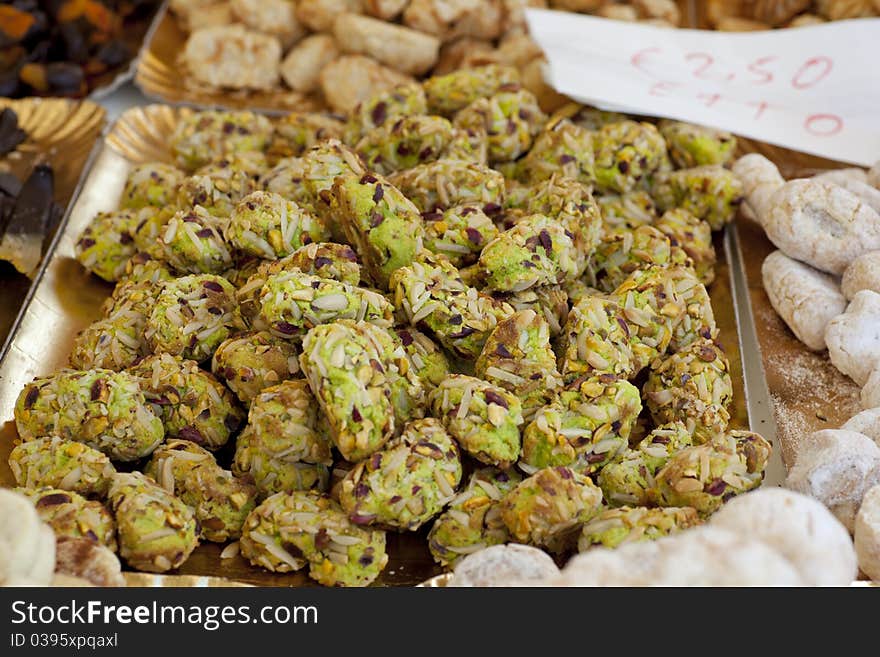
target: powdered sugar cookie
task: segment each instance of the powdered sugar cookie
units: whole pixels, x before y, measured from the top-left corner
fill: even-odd
[[[880,251],[873,251],[860,256],[851,263],[844,272],[841,282],[841,290],[847,299],[852,299],[856,293],[862,290],[871,290],[880,293]]]
[[[855,415],[840,427],[843,430],[858,432],[872,439],[880,446],[880,403]],[[874,377],[873,373],[871,378],[869,378],[869,385]]]
[[[483,587],[512,585],[522,581],[536,581],[558,576],[560,572],[553,559],[540,549],[520,544],[510,544],[493,546],[467,556],[459,562],[455,568],[451,587]]]
[[[873,580],[880,581],[880,484],[870,489],[863,498],[861,507],[856,517],[854,536],[856,552],[860,569]]]
[[[733,172],[741,181],[745,198],[745,204],[758,218],[766,213],[770,197],[786,183],[775,164],[765,157],[755,153],[743,156],[735,162],[732,168]]]
[[[862,407],[866,409],[877,409],[880,413],[880,382],[880,367],[876,367],[871,373],[862,388],[860,396]],[[877,434],[880,435],[880,430]],[[872,434],[865,434],[870,436]]]
[[[828,322],[825,332],[825,340],[831,362],[839,371],[848,376],[860,386],[865,384],[880,359],[880,294],[866,289],[856,293],[845,312]]]

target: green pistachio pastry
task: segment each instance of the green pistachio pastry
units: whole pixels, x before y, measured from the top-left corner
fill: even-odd
[[[670,263],[671,253],[671,245],[668,237],[652,226],[641,226],[633,230],[606,231],[600,244],[594,253],[587,274],[587,281],[590,285],[607,293],[611,293],[625,281],[633,272],[653,266],[664,267]]]
[[[138,472],[116,474],[109,490],[110,506],[116,520],[119,545],[119,555],[131,566],[142,571],[161,573],[178,568],[183,564],[198,544],[197,523],[192,510],[179,499],[170,494],[152,479]]]
[[[457,113],[454,119],[455,126],[461,129],[487,133],[488,161],[492,163],[514,161],[530,150],[535,137],[541,130],[547,118],[540,108],[534,95],[525,89],[502,89],[493,95],[479,98]]]
[[[409,328],[400,328],[395,331],[404,349],[409,365],[421,381],[427,393],[440,384],[451,372],[449,361],[441,349],[425,334],[415,329]]]
[[[354,467],[341,483],[340,504],[352,521],[359,525],[372,524],[404,530],[415,530],[438,514],[453,497],[462,475],[461,461],[458,447],[438,420],[429,418],[412,422],[405,427],[401,435]]]
[[[707,286],[712,283],[715,277],[716,252],[712,240],[712,233],[711,228],[707,222],[699,219],[687,211],[679,208],[674,208],[663,213],[661,217],[655,221],[654,226],[669,238],[672,247],[682,249],[692,261],[694,269],[701,283]]]
[[[184,179],[178,188],[177,203],[178,208],[186,210],[199,206],[218,219],[227,220],[238,203],[248,195],[256,190],[256,178],[247,170],[238,167],[234,161],[223,160],[200,169],[194,174]]]
[[[398,85],[388,90],[379,90],[357,106],[350,115],[344,131],[345,141],[348,145],[353,147],[365,134],[371,130],[388,126],[405,117],[427,114],[427,109],[425,92],[418,83],[413,82]]]
[[[190,275],[164,283],[146,324],[145,336],[148,344],[155,353],[168,353],[201,362],[210,358],[217,347],[234,331],[235,289],[224,277],[210,275]]]
[[[621,194],[603,194],[595,198],[600,208],[605,231],[625,229],[634,229],[640,226],[654,224],[657,220],[657,210],[653,200],[647,191],[637,189]]]
[[[174,202],[176,197],[178,187],[186,176],[181,170],[172,165],[160,162],[150,162],[134,166],[128,174],[119,205],[120,209],[127,210],[138,210],[144,207],[162,208]]]
[[[672,534],[700,523],[696,510],[690,507],[676,508],[621,507],[604,511],[584,525],[578,543],[578,551],[583,552],[595,546],[614,548],[630,543],[655,539]]]
[[[234,336],[221,343],[215,352],[212,361],[212,371],[219,381],[223,381],[244,404],[249,404],[264,389],[291,378],[299,373],[298,353],[295,347],[288,341],[276,338],[267,332],[251,332]]]
[[[518,542],[546,548],[553,552],[563,552],[576,542],[579,527],[594,516],[601,509],[602,492],[589,478],[565,467],[553,467],[540,470],[520,483],[500,500],[501,516],[513,539]]]
[[[534,287],[517,292],[492,292],[493,297],[510,305],[515,310],[532,310],[543,319],[548,325],[551,337],[556,338],[561,332],[569,313],[569,296],[560,284]]]
[[[731,133],[703,126],[665,119],[660,121],[658,126],[667,143],[671,160],[677,168],[688,168],[705,165],[724,165],[730,162],[736,149],[737,140]]]
[[[608,124],[614,123],[618,123],[627,119],[626,115],[617,112],[605,111],[571,102],[564,105],[556,110],[553,114],[550,120],[551,123],[564,119],[566,119],[579,126],[591,132],[596,131]]]
[[[341,139],[346,125],[338,118],[331,115],[314,112],[292,112],[275,121],[275,131],[273,140],[269,148],[269,154],[275,158],[298,157],[318,143],[327,139]]]
[[[476,205],[492,218],[502,210],[506,188],[502,173],[481,164],[453,159],[440,159],[433,162],[419,165],[407,170],[398,172],[389,176],[389,182],[402,192],[422,213],[442,210],[461,205]]]
[[[453,126],[447,119],[437,116],[414,115],[400,118],[386,123],[381,127],[367,131],[353,148],[362,157],[369,170],[385,175],[439,159],[446,151],[453,138]]]
[[[500,234],[492,220],[479,205],[469,204],[470,205],[455,206],[443,211],[423,212],[422,217],[425,222],[425,233],[424,246],[430,251],[444,255],[457,267],[463,267],[475,263],[482,249]]]
[[[647,182],[651,176],[668,164],[666,144],[661,134],[654,125],[644,122],[624,120],[616,123],[609,123],[600,127],[594,134],[594,150],[596,186],[601,192],[626,193]]]
[[[281,573],[299,570],[309,565],[309,577],[326,586],[366,586],[375,580],[389,561],[385,549],[385,532],[376,529],[360,527],[351,522],[336,502],[324,495],[313,492],[277,493],[265,500],[247,517],[241,541],[242,555],[254,565]]]
[[[304,183],[305,175],[306,161],[304,157],[292,157],[279,160],[272,168],[263,174],[259,180],[259,188],[273,194],[277,194],[290,201],[295,203],[305,211],[315,214],[315,197]]]
[[[127,373],[104,370],[63,370],[50,376],[37,378],[23,389],[16,402],[14,414],[19,436],[25,440],[47,436],[58,436],[65,439],[78,441],[103,452],[117,461],[134,461],[149,455],[163,439],[164,431],[161,419],[152,411],[136,378]]]
[[[680,208],[707,222],[713,230],[719,230],[732,221],[743,198],[742,182],[730,171],[719,165],[706,165],[675,171],[661,176],[652,187],[651,193],[659,209],[663,211]]]
[[[232,265],[232,245],[226,241],[223,235],[226,222],[213,216],[199,205],[190,210],[181,210],[174,215],[160,232],[152,253],[176,270],[181,272],[199,274],[220,274]]]
[[[517,397],[503,389],[476,378],[464,375],[452,374],[430,393],[429,402],[434,416],[440,418],[449,432],[458,442],[462,449],[482,463],[507,468],[519,458],[521,443],[519,426],[523,423],[521,402]]]
[[[267,147],[273,131],[272,123],[264,116],[247,111],[230,112],[209,110],[188,114],[178,121],[170,140],[171,148],[177,165],[187,171],[192,171],[211,162],[216,157],[251,151],[263,151]]]
[[[75,244],[76,259],[88,270],[106,281],[114,282],[120,280],[125,270],[126,263],[136,252],[133,235],[139,222],[139,215],[133,210],[121,210],[114,212],[106,212],[98,213],[84,230]]]
[[[484,467],[473,472],[464,491],[454,497],[447,508],[434,522],[428,535],[428,546],[434,559],[444,567],[451,568],[462,557],[490,546],[510,542],[510,535],[501,517],[500,499],[523,480],[515,470],[502,470],[492,467]]]
[[[479,99],[490,96],[503,88],[516,88],[520,80],[516,68],[497,65],[489,65],[459,70],[445,75],[435,76],[424,81],[422,85],[427,99],[427,109],[432,113],[451,116]]]
[[[36,489],[47,487],[66,490],[86,496],[105,497],[115,470],[109,459],[105,454],[82,443],[65,440],[57,436],[32,439],[16,445],[9,455],[9,467],[17,484],[23,488]]]
[[[41,520],[49,525],[57,537],[85,538],[105,546],[114,552],[117,550],[116,525],[113,516],[100,501],[90,500],[75,492],[52,488],[41,488],[37,489],[17,489],[32,501]]]
[[[508,318],[500,321],[490,335],[475,365],[475,373],[478,377],[511,393],[520,400],[525,421],[529,421],[538,409],[551,401],[562,387],[562,378],[556,369],[556,357],[550,344],[550,328],[546,321],[534,311],[529,309],[516,312]]]
[[[560,339],[560,370],[566,385],[583,377],[611,374],[627,379],[634,377],[637,372],[633,352],[633,342],[630,332],[630,324],[625,317],[623,308],[615,301],[595,296],[584,296],[574,304],[569,314]]]
[[[559,223],[574,242],[580,256],[576,260],[578,268],[577,275],[583,274],[589,257],[600,241],[602,230],[602,220],[599,208],[590,191],[590,187],[570,178],[554,177],[528,188],[528,194],[524,200],[526,214],[541,214]]]
[[[196,362],[177,358],[168,354],[157,354],[145,358],[128,371],[138,380],[147,402],[163,422],[167,436],[185,439],[210,450],[216,450],[224,446],[243,423],[244,415],[234,395],[213,376],[200,368]]]
[[[582,474],[590,474],[598,471],[626,450],[630,434],[642,407],[637,388],[626,381],[618,380],[612,375],[605,374],[582,382],[577,388],[561,392],[556,400],[538,410],[533,421],[524,429],[521,468],[532,472],[550,466],[567,466]]]
[[[531,149],[517,164],[519,178],[532,184],[556,177],[564,177],[589,185],[595,183],[593,144],[591,132],[564,118],[556,122],[550,121],[542,132],[537,136]]]
[[[321,242],[329,237],[329,232],[323,222],[301,208],[295,203],[271,192],[256,191],[243,198],[234,209],[225,230],[225,238],[234,247],[244,253],[258,257],[273,260],[288,256],[304,245],[314,242]]]

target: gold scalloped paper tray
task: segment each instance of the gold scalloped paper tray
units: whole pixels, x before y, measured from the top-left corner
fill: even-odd
[[[112,290],[112,286],[89,274],[74,260],[74,245],[78,235],[97,212],[115,210],[129,170],[135,164],[158,160],[171,161],[167,140],[180,117],[190,114],[192,109],[152,105],[127,110],[111,129],[71,211],[66,229],[44,265],[45,269],[5,357],[0,363],[0,454],[0,485],[16,485],[6,462],[16,436],[12,420],[15,401],[21,388],[36,376],[51,373],[65,365],[76,334],[101,316],[100,307]],[[267,586],[300,586],[313,584],[304,573],[275,574],[250,566],[241,556],[220,559],[221,545],[201,544],[176,574],[199,576],[219,576],[241,582]],[[721,340],[729,357],[734,385],[735,402],[732,408],[732,427],[748,427],[736,323],[724,250],[718,245],[719,260],[716,279],[710,290]],[[390,560],[377,585],[416,585],[442,573],[427,550],[427,526],[419,532],[406,534],[388,532],[387,545]]]

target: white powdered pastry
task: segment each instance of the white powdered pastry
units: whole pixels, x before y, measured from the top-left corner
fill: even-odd
[[[716,527],[703,526],[653,541],[630,543],[613,550],[597,548],[575,556],[563,570],[561,576],[546,583],[552,586],[800,586],[806,583],[787,558],[765,543],[742,533]]]
[[[856,555],[848,531],[820,502],[808,497],[782,488],[764,487],[758,490],[733,498],[711,517],[709,525],[724,528],[762,541],[779,552],[795,567],[804,583],[810,586],[848,586],[857,575]]]
[[[116,587],[125,586],[125,581],[122,575],[120,562],[116,554],[105,546],[97,543],[87,538],[71,537],[58,538],[55,569],[57,573],[84,579],[96,586],[112,586]]]
[[[813,433],[805,439],[785,482],[784,487],[813,497],[822,503],[852,532],[856,514],[866,491],[880,482],[880,447],[868,437],[851,431],[837,430],[824,430]]]
[[[846,269],[841,280],[841,290],[846,298],[850,300],[861,290],[870,290],[880,293],[880,251],[873,251],[857,257]]]
[[[848,182],[857,181],[855,182],[867,183],[868,179],[867,171],[861,168],[855,167],[851,168],[836,169],[823,172],[813,176],[813,179],[840,185],[845,187]]]
[[[762,266],[763,285],[773,307],[799,340],[813,351],[825,350],[825,334],[827,323],[845,311],[846,300],[839,290],[834,278],[788,257],[780,251],[775,251],[766,258]]]
[[[512,585],[522,582],[545,580],[559,575],[559,570],[551,557],[541,550],[530,546],[517,544],[493,546],[467,556],[458,563],[454,570],[451,586],[458,587],[484,587]]]
[[[863,290],[855,294],[846,311],[829,322],[825,331],[825,340],[831,362],[839,371],[848,376],[860,386],[865,385],[870,375],[880,360],[880,293],[867,290]]]
[[[840,427],[842,430],[853,431],[864,435],[872,439],[880,446],[880,403],[856,414]],[[873,373],[869,381],[869,385],[874,377]]]
[[[860,395],[860,400],[863,408],[868,409],[877,409],[880,405],[880,366],[876,366],[863,386]]]
[[[860,569],[873,580],[880,581],[880,484],[869,490],[864,496],[861,507],[856,517],[854,535],[856,552]]]
[[[0,585],[13,585],[24,582],[40,586],[47,586],[51,580],[55,562],[55,544],[54,535],[47,525],[41,522],[33,504],[24,496],[7,489],[0,489]]]
[[[769,207],[769,201],[772,195],[786,183],[775,164],[765,157],[756,153],[752,153],[739,158],[732,167],[732,171],[741,181],[745,198],[745,205],[762,224],[761,217],[765,215]]]

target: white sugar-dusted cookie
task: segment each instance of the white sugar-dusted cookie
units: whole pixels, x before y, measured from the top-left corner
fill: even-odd
[[[873,251],[860,256],[851,263],[844,272],[841,282],[841,290],[847,299],[852,299],[856,293],[862,290],[871,290],[880,293],[880,251]]]
[[[703,526],[653,541],[630,543],[613,550],[597,548],[574,557],[564,568],[560,577],[550,581],[549,585],[568,586],[799,586],[805,583],[788,559],[770,546],[748,535],[717,527]]]
[[[789,490],[767,486],[732,499],[710,518],[710,526],[724,528],[762,541],[778,551],[795,567],[804,583],[811,586],[848,586],[857,575],[856,557],[851,538],[845,527],[819,501]]]
[[[510,544],[493,546],[467,556],[455,567],[451,585],[457,587],[484,587],[514,585],[523,582],[546,580],[559,575],[559,570],[552,558],[540,549],[520,544]]]
[[[876,366],[861,389],[860,398],[862,407],[866,409],[877,409],[880,411],[880,385],[880,366]],[[865,434],[872,437],[872,434]]]
[[[85,579],[96,586],[111,586],[116,587],[125,586],[125,581],[122,575],[120,562],[115,553],[105,546],[86,538],[74,537],[63,537],[58,539],[55,572]]]
[[[869,407],[855,415],[840,427],[842,430],[853,431],[864,435],[872,439],[880,446],[880,403],[875,406]],[[874,373],[868,383],[874,379]]]
[[[846,183],[853,181],[867,183],[868,178],[866,170],[858,167],[847,168],[831,170],[820,173],[814,176],[812,179],[835,184],[846,186]]]
[[[863,386],[880,360],[880,294],[866,289],[856,293],[844,312],[830,321],[825,329],[825,340],[831,362],[839,371],[853,379],[858,385]]]
[[[840,292],[835,279],[804,264],[790,258],[780,251],[775,251],[766,258],[762,266],[762,277],[765,290],[773,307],[801,342],[811,350],[820,351],[825,349],[825,332],[828,322],[842,313],[846,307],[846,300]]]
[[[845,189],[857,197],[876,212],[880,212],[880,190],[869,184],[865,181],[861,181],[851,178],[834,183]]]
[[[867,174],[867,183],[880,190],[880,161],[878,161],[870,169]]]
[[[855,548],[860,569],[873,580],[880,581],[880,485],[872,487],[864,496],[862,504],[856,517],[854,534]]]
[[[813,433],[804,440],[784,484],[786,488],[813,497],[822,503],[852,532],[856,514],[866,491],[880,482],[880,447],[868,437],[855,432],[842,430],[824,430]]]
[[[880,249],[880,215],[856,196],[840,186],[813,180],[793,180],[786,183],[770,196],[763,212],[758,212],[759,219],[770,241],[789,256],[824,271],[840,276],[853,260],[864,253]]]
[[[45,571],[45,565],[51,555],[51,566],[42,585],[49,583],[54,565],[54,537],[45,525],[41,522],[33,505],[26,497],[10,490],[0,488],[0,557],[0,583],[18,580],[30,579],[31,572],[39,574]],[[46,529],[52,537],[51,546],[45,533]],[[37,579],[32,580],[38,583],[43,580]]]
[[[742,183],[745,203],[759,221],[761,216],[766,212],[769,200],[774,193],[785,184],[785,180],[774,163],[760,154],[752,153],[739,158],[733,165],[732,170]]]

